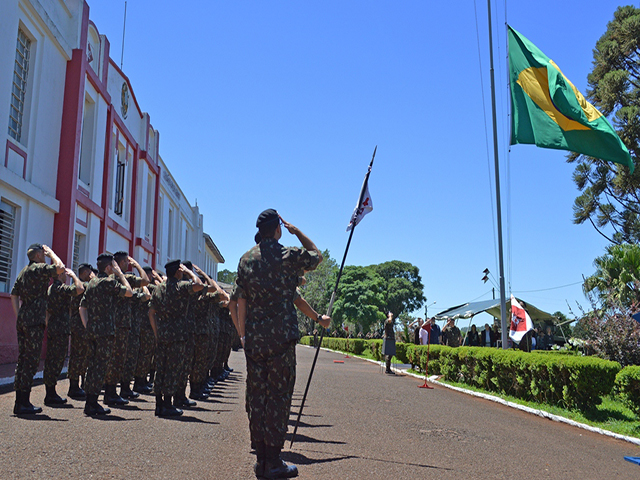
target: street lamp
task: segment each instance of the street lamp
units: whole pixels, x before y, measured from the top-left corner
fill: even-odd
[[[433,305],[436,304],[436,301],[435,301],[430,304],[426,305],[425,306],[425,321],[428,320],[428,316],[427,311],[428,311],[428,307]]]

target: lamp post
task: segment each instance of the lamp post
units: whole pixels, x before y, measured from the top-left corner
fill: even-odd
[[[428,307],[433,305],[436,304],[436,301],[435,301],[430,304],[426,305],[425,306],[425,321],[428,320]]]

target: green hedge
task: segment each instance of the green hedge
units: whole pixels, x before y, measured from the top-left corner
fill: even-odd
[[[640,370],[630,370],[617,380],[616,376],[622,367],[617,363],[590,356],[558,355],[537,355],[521,351],[479,347],[461,347],[455,348],[433,344],[429,349],[428,374],[443,375],[446,380],[463,383],[490,391],[547,404],[583,410],[593,407],[601,402],[601,397],[610,394],[616,382],[620,393],[632,404],[640,406]],[[368,346],[376,360],[382,360],[382,340],[349,339],[349,349],[346,339],[324,338],[323,347],[359,354]],[[396,357],[403,363],[408,363],[425,371],[427,360],[427,347],[413,344],[396,343]],[[310,346],[313,341],[312,337],[305,337],[300,341]],[[626,367],[630,369],[640,367]]]
[[[632,410],[637,414],[640,414],[640,366],[627,366],[616,375],[615,384],[615,391],[623,402]]]

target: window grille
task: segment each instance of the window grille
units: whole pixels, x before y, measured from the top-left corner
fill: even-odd
[[[10,287],[13,252],[13,243],[15,232],[15,220],[16,208],[3,202],[0,202],[0,292],[9,292]]]
[[[8,132],[16,141],[20,142],[22,135],[22,127],[27,84],[28,71],[31,42],[22,30],[19,28],[18,33],[12,90],[10,106],[10,114]]]
[[[115,199],[114,210],[115,214],[122,217],[124,208],[124,193],[125,175],[125,171],[126,165],[123,157],[126,154],[118,150],[117,159],[116,186]]]
[[[73,264],[72,269],[76,272],[78,271],[78,267],[80,262],[79,260],[80,256],[80,251],[82,235],[76,232],[75,234],[74,241],[73,260]]]

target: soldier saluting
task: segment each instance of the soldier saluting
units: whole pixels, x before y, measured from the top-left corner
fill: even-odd
[[[47,245],[37,244],[31,244],[26,252],[30,263],[19,273],[11,292],[11,300],[13,309],[17,319],[16,323],[18,344],[18,361],[16,366],[15,379],[16,402],[14,408],[14,414],[19,415],[40,413],[42,408],[33,406],[29,400],[33,379],[38,367],[46,322],[47,295],[50,279],[64,272],[65,266],[55,253]],[[52,261],[51,265],[46,264],[45,259],[47,255]]]

